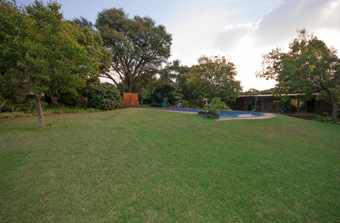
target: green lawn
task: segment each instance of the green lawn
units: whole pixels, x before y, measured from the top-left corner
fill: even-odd
[[[303,120],[279,115],[277,118],[264,120],[239,120],[218,122],[205,119],[195,115],[136,109],[122,109],[115,111],[46,117],[46,124],[52,123],[52,127],[41,130],[37,128],[38,123],[37,119],[14,120],[0,120],[0,222],[201,222],[340,222],[340,125]]]

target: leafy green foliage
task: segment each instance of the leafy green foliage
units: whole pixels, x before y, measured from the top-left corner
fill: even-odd
[[[168,98],[167,99],[170,104],[174,104],[179,93],[178,92],[178,88],[177,90],[176,85],[167,74],[162,73],[159,79],[143,93],[144,104],[145,103],[160,104],[162,103],[164,98]]]
[[[0,112],[1,114],[2,110],[5,106],[7,102],[7,101],[0,93]]]
[[[107,72],[102,76],[112,80],[121,92],[128,91],[126,92],[139,91],[139,89],[134,88],[134,84],[138,79],[142,79],[146,80],[152,78],[170,55],[170,48],[172,39],[170,34],[166,32],[165,27],[160,25],[156,26],[155,21],[148,17],[142,17],[136,16],[131,19],[126,15],[122,9],[117,9],[113,8],[111,9],[103,10],[98,16],[96,23],[96,27],[100,32],[106,47],[112,50],[112,63],[111,67],[114,72]]]
[[[123,103],[121,95],[118,89],[116,88],[111,84],[107,83],[103,83],[98,86],[94,86],[89,92],[89,101],[91,106],[98,109],[106,110],[110,110],[120,108],[122,107]]]
[[[178,90],[178,97],[181,99],[189,101],[191,104],[197,106],[197,101],[199,101],[199,91],[193,83],[189,81],[191,77],[190,70],[190,68],[184,65],[180,65],[180,61],[178,60],[174,60],[168,69],[171,74],[173,74],[172,78],[176,78],[176,87]]]
[[[236,69],[235,65],[224,57],[215,56],[211,57],[202,56],[198,60],[198,65],[192,67],[190,71],[191,75],[190,80],[195,86],[195,87],[199,92],[200,98],[207,97],[211,99],[215,97],[219,97],[229,101],[234,101],[238,96],[241,89],[240,82],[235,80],[236,73]]]
[[[275,49],[263,56],[262,71],[257,72],[257,76],[276,80],[277,84],[274,92],[278,95],[284,96],[284,94],[295,93],[300,93],[302,98],[306,99],[310,99],[313,93],[320,93],[320,95],[327,95],[332,102],[333,109],[332,116],[333,120],[337,120],[337,101],[339,100],[340,70],[340,59],[336,56],[336,49],[328,48],[324,42],[313,35],[308,35],[306,30],[300,30],[299,35],[289,46],[289,50],[286,54],[279,49]]]
[[[184,102],[183,100],[182,107],[186,108],[190,107],[190,105],[189,101],[185,100]]]
[[[85,67],[87,71],[81,71],[83,72],[81,77],[77,77],[77,73],[73,73],[72,75],[68,76],[62,76],[63,78],[59,76],[53,75],[53,82],[49,85],[49,89],[45,91],[53,100],[54,98],[58,99],[62,93],[70,93],[76,95],[78,90],[86,87],[86,83],[89,79],[98,78],[100,73],[108,72],[109,68],[111,64],[112,57],[111,51],[107,50],[103,45],[103,41],[101,38],[100,34],[97,33],[92,29],[87,26],[78,28],[78,26],[68,22],[69,26],[69,31],[73,36],[77,42],[78,45],[84,50],[84,54],[85,58],[81,67]],[[83,99],[78,104],[84,104]],[[72,87],[69,87],[69,83],[73,84]],[[55,101],[54,104],[58,104]]]
[[[79,88],[85,87],[86,79],[90,76],[98,74],[99,70],[105,70],[109,64],[105,58],[110,59],[111,55],[104,47],[100,48],[102,42],[99,35],[94,33],[94,31],[87,28],[81,29],[75,24],[64,20],[60,9],[60,5],[55,2],[49,2],[46,6],[40,1],[36,1],[32,4],[27,6],[22,9],[17,8],[14,4],[1,1],[0,6],[1,21],[0,32],[2,42],[0,50],[2,52],[0,56],[2,81],[8,86],[15,86],[16,89],[23,89],[34,94],[38,105],[37,108],[39,115],[39,127],[44,127],[44,116],[40,104],[40,99],[44,92],[48,95],[58,98],[61,92],[72,92]]]
[[[216,97],[212,99],[211,103],[204,106],[204,108],[208,109],[210,114],[215,115],[219,114],[219,111],[222,110],[230,110],[228,106],[226,105],[224,101],[223,101],[219,98]]]
[[[77,18],[73,19],[73,22],[79,25],[80,28],[84,28],[86,27],[90,29],[93,29],[94,27],[93,23],[89,21],[85,18],[81,16],[79,17],[81,18]]]
[[[27,113],[34,114],[35,110],[36,112],[36,107],[37,105],[35,100],[28,100],[27,102],[26,100],[25,107],[27,109],[25,109]],[[41,103],[41,107],[44,112],[45,107],[48,105],[45,101],[43,101],[42,99]]]
[[[333,121],[331,117],[327,116],[319,116],[321,117],[317,117],[317,121],[324,122],[332,122]]]
[[[68,105],[80,107],[86,107],[88,104],[88,99],[84,96],[76,91],[71,93],[62,94],[60,98],[60,102],[66,105]]]

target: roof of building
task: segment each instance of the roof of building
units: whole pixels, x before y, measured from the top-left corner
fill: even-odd
[[[241,98],[244,97],[279,97],[279,96],[271,94],[242,94],[238,96]],[[305,94],[302,93],[296,93],[292,94],[282,94],[282,96],[301,96]],[[317,95],[320,93],[315,93],[312,95]]]

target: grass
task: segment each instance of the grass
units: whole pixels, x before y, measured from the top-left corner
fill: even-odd
[[[57,114],[74,113],[85,113],[101,111],[101,110],[93,108],[76,108],[72,107],[54,106],[50,106],[46,108],[44,108],[44,114],[45,116]],[[0,120],[3,119],[11,119],[15,118],[24,117],[37,116],[38,114],[36,110],[34,110],[30,112],[28,111],[22,111],[4,112],[0,113]]]
[[[138,107],[141,108],[150,108],[150,105],[146,104],[139,104]]]
[[[52,127],[40,130],[36,119],[14,120],[0,120],[0,222],[200,222],[340,222],[340,125],[304,120],[278,115],[278,118],[263,120],[239,120],[218,122],[204,119],[195,115],[136,109],[122,109],[114,111],[50,117],[46,117],[46,123],[51,123]]]
[[[0,120],[3,119],[11,119],[21,117],[28,117],[32,116],[32,114],[23,112],[15,111],[17,112],[1,112],[0,115]]]

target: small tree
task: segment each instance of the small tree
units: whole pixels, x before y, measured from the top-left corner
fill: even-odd
[[[69,22],[63,20],[63,16],[60,12],[60,6],[55,2],[50,2],[45,6],[41,1],[36,1],[31,5],[27,6],[21,10],[11,3],[7,3],[0,1],[1,18],[0,34],[4,40],[1,46],[2,53],[0,61],[4,61],[4,66],[1,71],[2,77],[7,82],[14,80],[16,86],[28,90],[35,95],[35,99],[38,113],[39,128],[44,128],[44,116],[40,100],[45,91],[46,92],[63,89],[68,91],[85,85],[86,77],[94,71],[94,65],[96,62],[90,58],[88,52],[84,46],[80,45],[78,41],[79,33],[77,26],[73,25]]]

